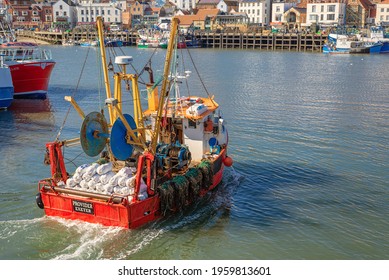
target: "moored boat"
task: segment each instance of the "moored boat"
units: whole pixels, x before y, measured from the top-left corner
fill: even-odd
[[[323,53],[338,54],[375,54],[380,53],[381,49],[383,45],[381,42],[367,42],[356,39],[350,38],[344,35],[341,35],[336,37],[330,35],[327,43],[323,45]]]
[[[51,74],[55,64],[55,62],[52,58],[50,50],[41,49],[37,44],[24,42],[9,42],[0,45],[0,52],[4,57],[4,63],[10,68],[14,90],[14,98],[46,98]]]
[[[136,41],[137,47],[140,48],[167,48],[167,39],[169,35],[168,31],[161,30],[161,29],[152,28],[150,29],[142,29],[138,31],[138,37]]]
[[[180,88],[181,80],[189,78],[191,72],[186,69],[182,75],[177,64],[171,61],[178,56],[175,50],[178,28],[178,20],[173,18],[171,31],[162,78],[157,81],[152,77],[151,63],[144,68],[150,75],[150,81],[147,85],[147,109],[143,111],[137,74],[126,74],[126,67],[133,59],[127,56],[116,57],[115,62],[122,70],[114,74],[114,92],[111,96],[110,81],[108,74],[105,46],[100,46],[107,99],[105,101],[108,111],[92,112],[86,115],[72,97],[67,97],[83,120],[79,136],[70,140],[56,140],[46,144],[47,151],[45,162],[51,166],[51,177],[40,181],[38,186],[39,192],[36,198],[38,206],[44,209],[46,215],[101,224],[108,226],[118,226],[126,228],[136,228],[170,213],[181,210],[218,186],[222,179],[224,168],[232,164],[231,158],[227,156],[228,136],[225,121],[213,96],[181,96]],[[73,171],[64,164],[63,148],[80,143],[85,154],[93,158]],[[132,83],[133,111],[132,116],[122,111],[121,83]],[[102,20],[98,16],[97,21],[99,37],[102,41]],[[107,122],[105,115],[110,118]]]
[[[14,89],[13,87],[11,73],[9,67],[3,63],[3,56],[0,55],[0,109],[7,109],[11,104],[13,100]]]

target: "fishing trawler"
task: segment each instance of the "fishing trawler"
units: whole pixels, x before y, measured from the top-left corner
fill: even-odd
[[[51,51],[47,49],[41,48],[38,44],[27,42],[17,42],[15,33],[12,28],[12,18],[8,11],[11,7],[8,2],[0,11],[0,55],[3,55],[4,64],[8,66],[10,70],[14,89],[14,98],[30,98],[45,99],[47,96],[49,83],[52,71],[55,65],[55,61],[52,58]]]
[[[149,67],[150,81],[147,85],[147,109],[143,110],[140,96],[139,75],[126,73],[126,66],[131,63],[133,57],[121,56],[114,58],[121,70],[114,74],[114,93],[112,97],[108,72],[105,46],[101,43],[100,48],[106,94],[105,104],[108,111],[84,113],[73,97],[66,97],[83,120],[79,134],[76,138],[68,140],[56,140],[46,144],[45,163],[51,167],[51,177],[39,181],[36,199],[37,205],[44,210],[46,215],[118,227],[135,228],[174,212],[180,211],[218,186],[222,179],[224,168],[232,165],[232,159],[227,156],[228,134],[224,119],[213,96],[180,96],[179,91],[180,80],[188,78],[190,71],[180,74],[176,63],[172,63],[177,45],[178,19],[173,18],[162,78],[155,82]],[[80,143],[83,150],[91,161],[77,167],[73,173],[65,164],[63,149]],[[134,105],[132,115],[123,112],[121,84],[131,82]],[[103,41],[102,20],[98,16],[97,25],[99,40]],[[93,158],[101,156],[93,162]]]

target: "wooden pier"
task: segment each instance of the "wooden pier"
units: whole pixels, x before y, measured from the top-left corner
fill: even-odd
[[[308,51],[313,52],[321,52],[324,44],[327,39],[326,35],[291,33],[271,33],[267,34],[261,33],[247,33],[207,32],[196,32],[193,37],[202,42],[202,46],[207,48],[230,49],[241,49],[276,50],[304,52]],[[97,35],[95,31],[74,32],[66,32],[62,33],[58,32],[32,31],[19,31],[18,35],[48,42],[52,44],[60,44],[70,40],[74,42],[92,41],[97,39]],[[105,37],[111,39],[118,38],[126,42],[130,42],[134,46],[136,43],[137,33],[133,30],[128,32],[111,32],[105,33]]]

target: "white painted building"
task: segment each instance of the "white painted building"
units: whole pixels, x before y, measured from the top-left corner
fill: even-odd
[[[242,0],[239,4],[239,12],[244,13],[248,16],[250,25],[251,24],[256,23],[262,26],[266,26],[269,25],[271,18],[271,12],[270,14],[271,6],[271,1],[269,0]]]
[[[77,13],[76,4],[74,3],[70,0],[59,0],[59,1],[53,4],[53,22],[64,22],[69,23],[71,27],[75,26],[77,22]]]
[[[170,2],[174,3],[178,9],[185,10],[189,11],[190,10],[195,8],[196,4],[198,1],[194,0],[170,0]]]
[[[329,26],[340,25],[344,25],[346,20],[346,3],[342,0],[335,1],[333,0],[318,0],[316,4],[316,2],[311,3],[307,3],[307,14],[306,25],[309,26],[314,23],[321,25]]]
[[[104,23],[122,23],[122,13],[126,8],[126,1],[119,1],[108,3],[96,3],[91,0],[81,0],[77,7],[77,11],[78,23],[91,23],[96,22],[97,16],[102,16]]]
[[[386,0],[382,2],[378,4],[377,2],[376,6],[376,19],[375,21],[376,25],[389,25],[389,0]]]
[[[226,13],[228,12],[228,8],[227,4],[224,0],[220,0],[216,7],[222,12]]]
[[[272,4],[272,9],[271,22],[276,23],[280,23],[284,21],[284,13],[292,7],[296,6],[298,4],[296,1],[292,2],[281,0],[274,0]]]

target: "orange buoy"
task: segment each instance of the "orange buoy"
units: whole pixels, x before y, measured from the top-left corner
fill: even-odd
[[[231,157],[226,156],[223,160],[223,164],[228,167],[231,167],[233,163],[233,161]]]

